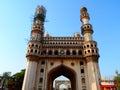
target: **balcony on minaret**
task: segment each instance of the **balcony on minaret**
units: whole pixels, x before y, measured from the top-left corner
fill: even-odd
[[[93,41],[89,41],[91,42],[84,42],[83,48],[84,50],[84,56],[93,56],[94,55],[99,56],[97,45],[97,42]]]
[[[40,52],[40,50],[41,44],[37,42],[33,41],[30,41],[28,44],[28,46],[26,56],[35,55],[35,56],[39,56]]]
[[[44,26],[40,25],[33,25],[32,28],[32,30],[38,30],[43,31],[44,30]]]

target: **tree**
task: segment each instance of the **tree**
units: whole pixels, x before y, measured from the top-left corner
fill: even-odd
[[[120,90],[120,76],[116,76],[115,79],[117,81],[118,85],[118,90]]]
[[[11,76],[11,72],[5,72],[1,75],[3,76],[0,76],[0,83],[1,89],[9,87],[8,86],[8,82]]]
[[[16,89],[14,90],[21,90],[23,82],[25,71],[25,69],[24,69],[19,72],[13,75],[12,78],[13,79],[15,83],[15,87]]]
[[[11,77],[11,72],[4,72],[3,75],[4,79],[5,77],[6,79]]]
[[[119,75],[118,71],[116,71],[116,76],[113,78],[117,81],[118,85],[118,90],[120,90],[120,73]]]
[[[0,90],[2,89],[3,90],[3,88],[8,88],[8,90],[21,90],[24,77],[25,71],[25,69],[21,70],[20,72],[18,72],[15,74],[11,76],[11,72],[4,72],[2,76],[0,76],[0,81],[1,85],[0,83],[1,89]]]

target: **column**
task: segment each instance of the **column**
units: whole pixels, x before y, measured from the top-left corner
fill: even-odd
[[[94,65],[92,61],[88,61],[90,62],[87,62],[87,67],[88,71],[87,69],[88,73],[88,77],[89,83],[88,81],[89,85],[89,90],[100,90],[96,87],[98,86],[96,81],[95,72],[94,68],[95,70]]]
[[[25,74],[24,79],[22,90],[35,90],[35,80],[37,67],[37,62],[33,61],[30,61],[28,60]]]

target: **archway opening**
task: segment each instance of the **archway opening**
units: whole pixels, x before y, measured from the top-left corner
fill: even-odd
[[[58,77],[54,80],[53,85],[54,90],[71,90],[71,84],[70,80],[66,77],[62,75]]]
[[[71,86],[70,84],[71,87],[72,88],[67,90],[76,90],[76,76],[75,72],[71,69],[63,65],[61,65],[51,70],[48,74],[48,78],[47,83],[48,81],[47,86],[47,90],[54,90],[53,85],[55,84],[53,83],[56,78],[62,75],[69,79]],[[56,88],[56,90],[57,90],[57,89]]]

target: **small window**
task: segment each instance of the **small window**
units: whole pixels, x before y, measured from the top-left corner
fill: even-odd
[[[90,50],[88,50],[88,53],[90,53]]]
[[[51,49],[48,53],[48,55],[52,55],[52,52]]]
[[[53,53],[56,55],[58,55],[58,51],[57,50]]]
[[[38,47],[38,45],[35,46]]]
[[[78,55],[82,55],[82,51],[80,49],[78,52]]]
[[[89,45],[86,46],[89,47]]]
[[[85,83],[85,78],[82,78],[82,83]]]
[[[80,66],[85,64],[81,61],[80,64]]]
[[[31,52],[33,52],[33,49],[31,49]]]
[[[84,69],[81,69],[81,73],[84,73]]]
[[[86,27],[89,28],[89,26]]]
[[[91,44],[91,47],[93,47],[93,44]]]
[[[43,73],[44,71],[44,69],[42,69],[39,71]]]
[[[76,51],[74,49],[72,53],[74,55],[76,55]]]
[[[42,88],[37,89],[40,90],[42,90]]]
[[[35,50],[35,53],[37,53],[37,50]]]
[[[95,46],[96,48],[96,43]]]
[[[37,26],[34,27],[37,28]]]
[[[45,63],[45,61],[42,61],[41,64],[44,65]]]
[[[41,52],[41,55],[45,55],[46,54],[46,50],[45,50]]]
[[[50,63],[52,67],[54,64],[53,62]]]
[[[38,51],[38,54],[40,54],[40,51]]]
[[[72,61],[71,66],[74,66],[74,63]]]
[[[86,46],[83,47],[86,48]]]
[[[34,47],[34,44],[32,44],[32,47]]]
[[[39,83],[42,83],[43,82],[43,78],[40,78],[39,81]]]
[[[85,53],[86,55],[86,50]]]
[[[66,52],[66,55],[70,55],[70,51],[68,49]]]

